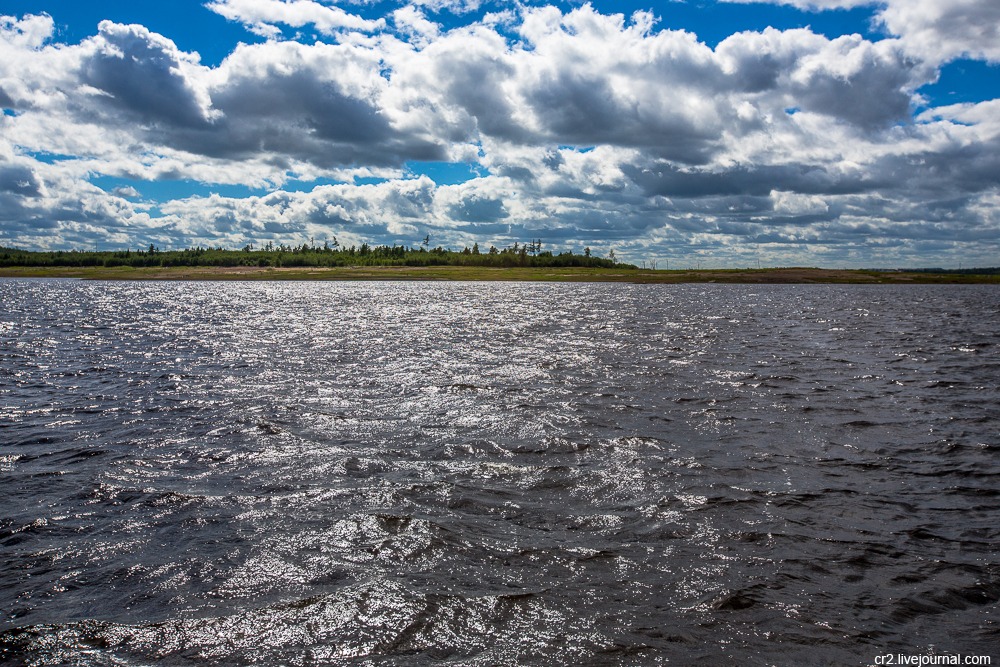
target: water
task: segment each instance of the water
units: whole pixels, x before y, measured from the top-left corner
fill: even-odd
[[[1000,431],[1000,294],[995,286],[685,286],[417,283],[121,283],[2,280],[0,298],[0,663],[14,665],[771,665],[862,665],[885,653],[990,655],[1000,661]]]

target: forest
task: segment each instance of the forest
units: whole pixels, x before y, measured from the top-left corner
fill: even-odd
[[[346,247],[334,239],[318,246],[314,243],[303,243],[298,246],[269,243],[259,247],[249,244],[241,249],[211,248],[198,247],[181,250],[162,250],[151,244],[143,250],[83,251],[74,250],[32,251],[0,247],[0,267],[235,267],[246,266],[279,268],[284,267],[406,266],[415,267],[438,266],[512,267],[574,267],[636,269],[634,265],[617,262],[612,249],[606,257],[600,257],[587,248],[581,253],[543,251],[541,240],[513,244],[502,249],[491,246],[483,252],[477,242],[459,251],[439,247],[430,248],[429,235],[416,247],[361,244]]]

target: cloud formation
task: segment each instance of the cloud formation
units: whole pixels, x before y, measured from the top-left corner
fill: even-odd
[[[946,2],[941,0],[727,0],[731,2],[786,5],[812,11],[847,9],[870,6],[877,8],[874,20],[890,34],[900,38],[909,53],[935,63],[942,63],[955,58],[964,57],[1000,62],[1000,5],[993,0],[954,0]]]
[[[368,20],[344,11],[338,7],[322,4],[313,0],[213,0],[206,5],[208,9],[230,20],[240,22],[252,32],[259,35],[272,38],[281,36],[281,25],[297,28],[309,26],[326,35],[334,35],[342,31],[359,31],[372,32],[384,27],[384,20]]]
[[[588,4],[568,12],[549,6],[530,6],[445,27],[434,12],[474,12],[479,2],[429,2],[402,5],[385,20],[368,18],[312,0],[214,0],[207,8],[269,39],[238,46],[214,68],[147,27],[103,21],[94,35],[76,44],[54,43],[54,20],[47,16],[0,17],[0,245],[44,246],[222,245],[329,238],[412,243],[431,230],[440,244],[507,243],[541,237],[549,246],[611,248],[624,258],[713,256],[719,263],[747,263],[764,249],[773,262],[857,264],[972,261],[997,262],[1000,194],[1000,100],[923,109],[919,88],[937,79],[940,64],[958,56],[997,60],[995,2],[964,0],[944,15],[941,2],[890,0],[873,8],[891,36],[874,42],[855,34],[831,38],[806,29],[738,32],[710,48],[691,32],[670,29],[650,13],[604,14]],[[144,182],[176,180],[270,190],[241,197],[213,195],[149,201],[132,185],[95,186],[95,177]],[[470,163],[481,176],[453,186],[407,175],[424,163]],[[781,0],[814,11],[865,4],[851,0]],[[297,39],[287,28],[312,30],[328,39]],[[285,190],[290,182],[306,183],[323,179],[306,192]]]

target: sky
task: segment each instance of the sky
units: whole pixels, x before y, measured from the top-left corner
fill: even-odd
[[[323,242],[417,245],[428,234],[434,247],[506,246],[538,239],[546,250],[592,251],[663,268],[807,265],[830,267],[960,267],[1000,265],[1000,3],[995,0],[712,0],[552,2],[529,0],[188,0],[154,1],[0,0],[0,246],[40,250],[216,247]]]

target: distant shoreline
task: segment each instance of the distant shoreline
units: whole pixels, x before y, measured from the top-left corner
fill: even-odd
[[[807,268],[664,270],[563,267],[521,267],[505,268],[454,266],[413,267],[399,266],[365,266],[361,267],[306,267],[284,268],[260,267],[0,267],[0,278],[70,278],[86,280],[268,281],[513,281],[548,282],[618,282],[643,284],[720,283],[747,284],[798,284],[821,283],[852,284],[1000,284],[1000,276],[965,274]]]

